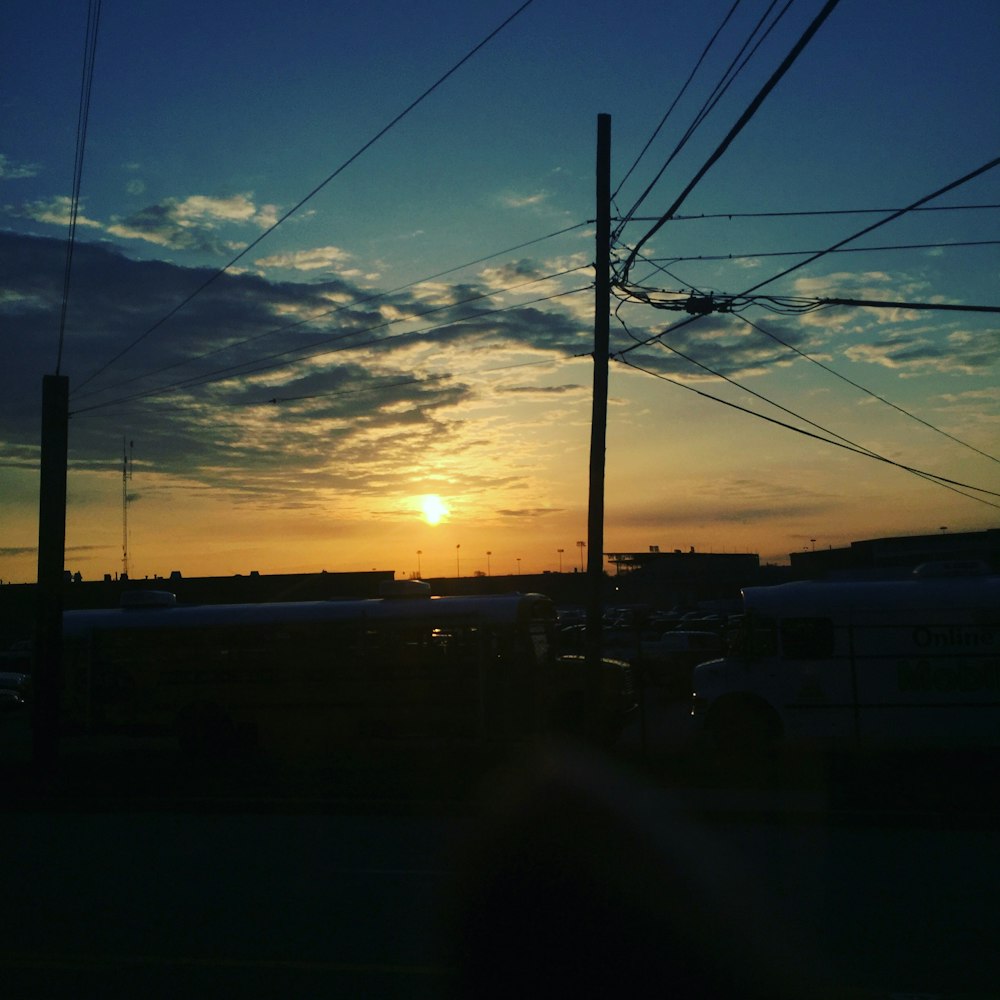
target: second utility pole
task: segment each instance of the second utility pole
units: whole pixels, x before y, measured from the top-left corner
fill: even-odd
[[[610,211],[611,203],[610,178],[611,115],[599,113],[597,125],[595,281],[594,366],[589,482],[588,537],[587,661],[589,682],[589,724],[594,728],[599,722],[599,693],[603,619],[604,581],[603,560],[604,492],[609,355],[610,279]]]

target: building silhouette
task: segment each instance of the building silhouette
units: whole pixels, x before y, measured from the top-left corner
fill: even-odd
[[[974,532],[953,532],[942,530],[935,534],[900,536],[856,541],[845,547],[790,553],[791,572],[795,579],[845,578],[898,578],[910,575],[917,566],[930,562],[981,562],[993,573],[1000,573],[1000,528]]]

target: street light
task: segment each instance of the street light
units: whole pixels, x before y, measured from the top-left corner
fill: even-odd
[[[492,553],[489,549],[486,553],[487,555],[487,576],[491,576],[491,567],[490,560]]]
[[[517,556],[516,560],[517,564],[517,572],[520,577],[521,571],[521,558]]]
[[[460,544],[456,544],[456,576],[460,578],[460,558],[459,556]]]
[[[563,570],[562,557],[564,550],[563,548],[559,548],[557,551],[559,555],[559,573],[561,574]]]
[[[582,573],[584,570],[584,550],[586,543],[583,541],[577,541],[576,544],[580,551],[580,569]]]
[[[422,550],[417,550],[416,554],[418,562],[417,579],[422,579],[421,566],[421,562]]]

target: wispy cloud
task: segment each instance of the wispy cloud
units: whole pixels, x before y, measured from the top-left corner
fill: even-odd
[[[334,245],[305,250],[275,254],[271,256],[257,259],[255,263],[258,267],[288,269],[302,271],[332,270],[352,259],[350,254]]]
[[[37,175],[41,169],[39,165],[30,163],[19,163],[11,160],[4,154],[0,153],[0,180],[13,180],[29,178]]]
[[[500,195],[500,202],[507,207],[516,209],[537,207],[544,203],[549,197],[549,193],[545,191],[540,191],[532,193],[526,194],[511,192],[506,192]]]
[[[71,219],[72,207],[72,200],[66,196],[56,196],[49,199],[39,200],[23,203],[17,206],[7,206],[7,211],[16,216],[31,219],[38,222],[67,227]],[[103,225],[100,221],[93,219],[78,211],[76,225],[96,229],[104,229]]]
[[[124,239],[140,240],[175,250],[199,250],[214,253],[225,253],[231,244],[217,235],[222,225],[250,225],[262,230],[273,224],[277,217],[276,207],[272,205],[256,206],[250,194],[243,193],[224,197],[193,195],[183,199],[169,198],[144,208],[124,218],[116,218],[105,228],[109,234]]]

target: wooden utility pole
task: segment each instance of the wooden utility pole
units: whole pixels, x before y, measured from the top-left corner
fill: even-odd
[[[610,282],[610,211],[611,203],[610,180],[611,120],[610,114],[598,114],[597,126],[595,279],[594,368],[590,457],[587,557],[588,591],[587,620],[587,656],[590,685],[590,722],[596,724],[599,702],[600,664],[602,653],[604,582],[603,560],[604,494],[609,354]]]
[[[43,376],[37,586],[37,612],[32,684],[33,688],[33,747],[35,764],[43,771],[54,763],[57,747],[60,677],[62,653],[62,620],[64,577],[68,444],[68,377],[60,375]]]

